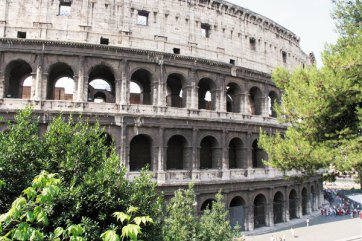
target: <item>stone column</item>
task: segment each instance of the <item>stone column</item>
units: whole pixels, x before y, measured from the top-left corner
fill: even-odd
[[[219,85],[219,104],[217,110],[218,111],[222,112],[226,112],[226,93],[225,80],[225,76],[220,76],[222,75],[218,76],[217,82]]]
[[[221,144],[222,146],[222,173],[223,171],[222,178],[225,179],[230,179],[229,163],[228,152],[228,148],[226,140],[227,133],[228,132],[224,130],[222,134]]]
[[[122,119],[121,124],[121,153],[120,155],[121,159],[121,163],[125,166],[127,171],[130,171],[129,158],[129,154],[128,156],[129,151],[128,146],[127,129],[127,125],[124,120],[125,119]]]
[[[8,1],[6,0],[1,0],[0,3],[0,37],[6,37],[5,31],[6,29],[6,24],[8,12]]]
[[[88,100],[85,98],[88,98],[84,92],[85,74],[84,66],[85,62],[85,60],[84,56],[80,56],[79,59],[79,66],[77,82],[77,91],[75,101],[78,102],[85,102]]]
[[[248,231],[253,231],[254,229],[254,204],[252,198],[253,190],[249,190],[248,200],[247,201],[249,205],[248,206],[247,217],[245,221],[245,225],[248,229]]]
[[[157,173],[157,177],[158,183],[163,183],[166,181],[165,162],[165,157],[164,159],[165,154],[164,137],[164,128],[162,127],[159,128],[158,139],[159,137],[158,146],[158,154]]]
[[[268,197],[269,201],[269,202],[267,206],[268,207],[267,210],[267,226],[272,227],[274,226],[274,210],[273,195],[272,195],[273,193],[271,188],[269,188],[268,193],[269,199]]]
[[[36,73],[35,82],[33,79],[34,85],[33,83],[32,88],[34,88],[34,91],[33,100],[39,101],[43,99],[46,99],[47,83],[48,82],[47,78],[47,74],[44,74],[43,71],[43,55],[37,55],[37,60]]]
[[[241,113],[246,114],[250,114],[249,110],[248,106],[249,108],[249,93],[247,92],[243,92],[245,93],[241,93],[240,98],[241,102],[240,100],[241,105],[240,107],[241,109],[240,108]]]
[[[192,178],[193,180],[195,179],[196,181],[199,177],[199,169],[200,165],[199,156],[199,144],[197,143],[198,129],[194,128],[193,130],[192,141]]]
[[[290,221],[289,206],[289,191],[288,187],[284,187],[284,194],[285,192],[284,201],[285,199],[284,211],[283,216],[284,222],[288,222]]]
[[[5,85],[4,87],[5,81],[5,70],[3,71],[0,70],[0,99],[3,99],[4,97],[4,92],[5,90],[4,91]]]
[[[128,105],[129,103],[129,89],[130,81],[128,81],[128,61],[124,59],[122,68],[121,79],[120,100],[120,105]]]
[[[119,78],[115,79],[115,88],[114,92],[115,96],[115,103],[118,104],[121,102],[121,94],[122,82],[121,78],[117,77]]]
[[[193,69],[192,70],[189,77],[189,81],[191,90],[190,93],[190,97],[188,101],[190,101],[191,105],[190,108],[193,109],[198,109],[198,94],[197,89],[198,89],[196,85],[196,71],[197,70]]]
[[[167,94],[166,87],[167,87],[165,81],[165,73],[163,65],[163,60],[161,60],[159,64],[159,70],[158,87],[158,93],[157,98],[158,100],[157,105],[160,107],[166,107],[166,92]]]
[[[265,95],[259,99],[262,99],[260,100],[262,112],[262,114],[261,112],[262,116],[269,116],[268,103],[268,95]]]

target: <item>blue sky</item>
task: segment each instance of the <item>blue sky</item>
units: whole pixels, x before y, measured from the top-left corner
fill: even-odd
[[[326,43],[335,43],[338,35],[335,31],[335,25],[330,15],[333,7],[331,0],[228,0],[228,1],[258,13],[271,19],[285,27],[293,32],[301,38],[301,47],[305,53],[314,52],[317,59],[318,66],[321,66],[320,54],[323,50]]]

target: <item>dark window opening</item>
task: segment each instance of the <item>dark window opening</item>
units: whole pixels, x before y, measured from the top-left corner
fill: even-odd
[[[143,69],[140,69],[133,73],[131,77],[130,90],[130,96],[129,98],[130,104],[134,104],[151,105],[152,103],[152,92],[151,90],[152,76],[148,71]]]
[[[287,61],[287,53],[284,51],[282,51],[283,64],[284,63],[288,62]]]
[[[112,69],[105,65],[97,65],[92,68],[89,75],[88,84],[88,101],[98,103],[115,103],[115,78]]]
[[[238,84],[234,83],[229,83],[226,88],[226,102],[227,112],[239,113],[240,112],[241,98],[241,90]]]
[[[210,29],[211,29],[209,24],[201,24],[201,32],[203,37],[208,38],[210,37]]]
[[[230,59],[230,63],[231,65],[235,65],[235,60],[234,59]]]
[[[143,168],[147,166],[151,169],[151,151],[152,141],[148,136],[144,135],[139,135],[135,137],[134,137],[130,143],[130,154],[129,152],[130,170],[133,171],[139,171]]]
[[[26,32],[24,32],[18,31],[17,34],[17,38],[21,38],[25,39],[26,37]]]
[[[186,93],[183,92],[183,86],[186,81],[181,75],[177,74],[171,74],[167,79],[167,93],[166,100],[167,106],[182,108],[186,106]]]
[[[291,191],[289,195],[289,220],[297,218],[297,210],[298,200],[296,191],[293,189]]]
[[[137,25],[148,26],[148,23],[149,13],[145,11],[138,11],[137,21]]]
[[[266,199],[264,195],[260,194],[255,198],[254,203],[254,226],[255,228],[259,228],[265,226],[266,226],[266,213],[267,209],[266,204]]]
[[[249,39],[250,45],[251,50],[256,50],[256,39],[252,37],[252,38]]]
[[[217,141],[214,137],[210,136],[206,136],[201,142],[200,145],[200,169],[216,169],[218,166],[218,145]]]
[[[231,140],[229,144],[229,169],[242,168],[244,168],[244,158],[243,145],[242,141],[238,138],[235,138]]]
[[[17,60],[9,63],[5,69],[4,95],[7,98],[15,98],[30,99],[31,95],[31,88],[33,79],[31,75],[32,73],[32,69],[30,65],[26,62],[22,60]]]
[[[109,40],[110,39],[101,37],[100,40],[100,44],[107,45],[109,45]]]
[[[274,197],[273,202],[273,212],[274,222],[275,224],[284,222],[283,213],[284,215],[284,200],[283,195],[281,192],[277,192]]]
[[[176,54],[180,54],[180,49],[178,48],[173,48],[173,53]]]
[[[71,0],[61,0],[59,6],[59,16],[70,16],[71,12]]]
[[[167,170],[179,170],[184,169],[185,160],[186,156],[185,154],[186,150],[186,141],[184,137],[179,135],[175,136],[174,136],[168,141],[167,146]]]

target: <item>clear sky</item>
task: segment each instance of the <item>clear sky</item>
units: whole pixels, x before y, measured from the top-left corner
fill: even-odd
[[[338,36],[335,30],[334,22],[330,16],[333,6],[330,0],[226,0],[231,2],[267,17],[290,30],[301,38],[301,47],[305,53],[315,52],[318,66],[321,66],[320,54],[323,50],[326,43],[335,43]]]

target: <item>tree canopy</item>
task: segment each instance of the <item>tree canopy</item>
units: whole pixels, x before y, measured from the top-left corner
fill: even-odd
[[[282,103],[276,107],[279,121],[286,124],[288,128],[285,133],[277,133],[272,135],[262,132],[260,136],[260,144],[268,153],[269,157],[268,164],[284,170],[296,169],[313,175],[319,168],[332,166],[340,170],[355,170],[362,174],[362,32],[362,6],[359,0],[351,1],[334,1],[334,10],[333,15],[340,36],[336,44],[327,46],[323,54],[323,67],[309,66],[305,68],[300,67],[291,73],[282,68],[277,68],[273,73],[272,77],[276,84],[283,92]]]

